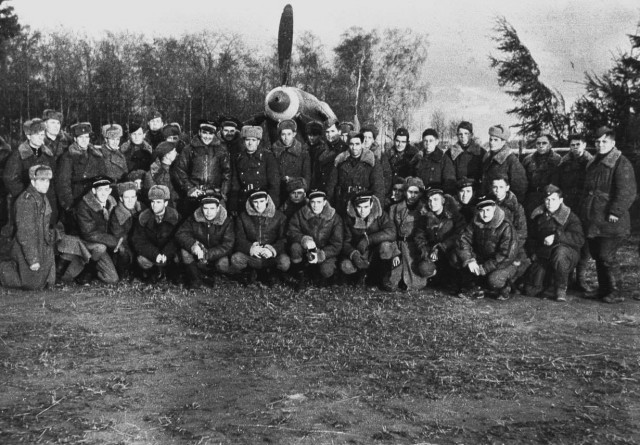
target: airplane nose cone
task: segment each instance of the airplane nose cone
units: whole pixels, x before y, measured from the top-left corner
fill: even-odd
[[[291,104],[291,101],[288,94],[284,91],[275,91],[271,96],[268,102],[268,107],[275,113],[282,113],[288,109]]]

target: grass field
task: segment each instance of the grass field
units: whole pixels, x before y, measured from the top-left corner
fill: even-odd
[[[613,306],[582,299],[571,292],[566,303],[520,297],[504,302],[459,300],[438,291],[390,294],[355,287],[311,288],[297,293],[282,285],[269,289],[247,288],[226,281],[212,290],[192,292],[171,284],[153,288],[140,284],[74,286],[36,293],[0,289],[0,443],[139,444],[498,444],[502,443],[597,444],[640,444],[640,302],[631,299]],[[624,250],[624,285],[630,293],[640,284],[635,238]]]

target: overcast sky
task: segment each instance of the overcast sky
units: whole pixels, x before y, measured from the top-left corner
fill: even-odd
[[[540,66],[544,83],[561,91],[569,105],[582,94],[585,71],[600,73],[610,67],[613,54],[630,47],[626,34],[635,33],[640,19],[640,3],[636,0],[557,0],[517,1],[509,0],[367,1],[323,0],[317,3],[306,0],[292,0],[295,33],[309,30],[318,35],[329,52],[339,41],[340,35],[348,28],[355,25],[365,28],[408,27],[428,34],[429,46],[427,78],[431,85],[431,98],[418,115],[419,127],[427,127],[433,110],[440,109],[450,118],[464,117],[474,123],[476,134],[484,139],[488,126],[499,122],[513,124],[517,121],[504,113],[514,103],[498,86],[495,72],[489,68],[488,55],[496,52],[490,39],[494,16],[503,15],[514,26]],[[105,30],[141,32],[150,37],[175,35],[207,29],[237,32],[243,35],[249,47],[262,47],[275,41],[281,12],[287,2],[267,0],[206,1],[188,0],[156,0],[152,1],[114,0],[99,3],[79,0],[8,0],[23,24],[39,30],[54,30],[61,26],[99,37]]]

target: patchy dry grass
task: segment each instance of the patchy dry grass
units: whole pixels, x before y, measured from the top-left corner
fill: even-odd
[[[39,293],[0,290],[0,443],[183,444],[252,444],[263,442],[283,444],[478,443],[628,444],[640,442],[640,315],[635,301],[609,306],[571,296],[566,304],[519,297],[506,302],[457,300],[438,292],[384,294],[378,291],[349,288],[309,289],[299,294],[281,286],[266,290],[244,288],[226,281],[213,290],[195,293],[170,285],[155,288],[139,285],[72,287]],[[624,284],[631,292],[638,288],[636,240],[624,250]]]

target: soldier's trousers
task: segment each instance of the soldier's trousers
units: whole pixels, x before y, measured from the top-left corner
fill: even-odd
[[[598,280],[598,283],[601,293],[605,294],[610,292],[616,286],[619,279],[619,262],[616,257],[617,252],[623,241],[623,237],[597,237],[588,239],[589,250],[595,261]]]
[[[239,252],[235,252],[231,257],[231,263],[234,269],[241,271],[249,267],[256,269],[264,269],[274,267],[281,271],[286,272],[290,266],[290,259],[288,255],[284,254],[280,254],[273,258],[261,258],[255,257]]]
[[[580,252],[567,246],[559,245],[553,249],[549,258],[537,258],[535,262],[530,266],[528,283],[535,288],[544,288],[548,283],[550,277],[556,289],[566,289],[568,286],[569,276],[571,272],[576,266],[580,257]]]

